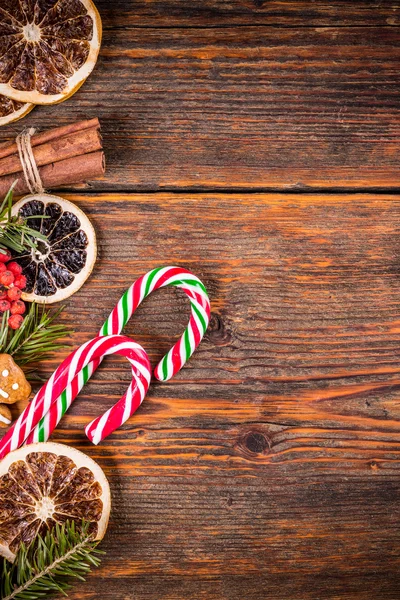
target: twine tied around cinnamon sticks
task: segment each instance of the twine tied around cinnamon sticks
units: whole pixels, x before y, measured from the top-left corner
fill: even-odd
[[[105,169],[105,164],[99,120],[97,118],[79,122],[38,133],[31,129],[24,132],[13,142],[9,142],[0,146],[0,198],[4,197],[17,178],[18,181],[14,188],[14,194],[20,195],[30,192],[38,192],[49,189],[90,181],[104,175]]]
[[[34,155],[31,142],[31,137],[37,132],[33,127],[25,130],[17,136],[16,141],[20,160],[27,185],[31,194],[40,193],[44,193],[44,189]]]

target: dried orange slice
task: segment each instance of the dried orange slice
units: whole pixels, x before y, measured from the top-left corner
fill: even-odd
[[[0,94],[0,126],[6,125],[22,118],[28,114],[34,107],[34,104],[25,103],[21,103],[6,97]]]
[[[0,93],[20,102],[38,104],[53,104],[64,100],[76,92],[90,74],[96,63],[100,47],[102,30],[101,19],[92,0],[1,0],[0,7]]]
[[[83,519],[89,523],[89,530],[95,540],[101,540],[104,536],[107,528],[111,505],[109,484],[102,470],[97,463],[83,453],[68,446],[52,443],[38,443],[21,448],[11,453],[0,462],[0,555],[13,562],[21,544],[29,545],[39,533],[43,535],[58,522],[75,521],[78,527]]]
[[[62,198],[47,194],[35,194],[26,197],[17,202],[12,208],[12,214],[27,218],[29,226],[47,236],[47,241],[38,241],[36,250],[25,251],[21,254],[12,253],[15,260],[21,265],[23,274],[27,280],[27,284],[22,296],[24,301],[46,304],[63,301],[81,288],[91,273],[95,263],[97,255],[96,234],[90,221],[83,211],[74,204]]]

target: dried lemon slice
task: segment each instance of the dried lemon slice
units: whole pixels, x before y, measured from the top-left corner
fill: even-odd
[[[103,539],[107,528],[111,505],[109,484],[102,470],[97,463],[83,453],[68,446],[52,443],[38,443],[21,448],[11,453],[0,462],[0,555],[11,561],[15,560],[15,555],[22,543],[29,545],[39,533],[44,534],[58,522],[75,521],[78,527],[83,519],[89,523],[89,530],[95,540]]]
[[[34,104],[25,103],[21,103],[6,97],[0,94],[0,126],[6,125],[22,118],[28,114],[34,107]]]
[[[21,216],[28,219],[29,226],[47,236],[47,241],[38,241],[36,250],[25,251],[21,254],[12,253],[15,260],[21,265],[23,274],[27,280],[27,284],[22,296],[24,301],[48,304],[65,300],[79,289],[90,275],[95,264],[97,253],[96,237],[94,229],[86,214],[74,204],[62,198],[46,194],[34,194],[26,197],[17,202],[12,208],[12,214]]]
[[[20,102],[38,104],[52,104],[63,101],[74,93],[87,78],[95,66],[100,48],[102,28],[100,16],[92,0],[1,0],[0,9],[0,93]]]

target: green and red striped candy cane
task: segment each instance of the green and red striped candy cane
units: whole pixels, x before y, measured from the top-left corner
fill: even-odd
[[[181,369],[191,356],[202,340],[209,324],[210,314],[210,302],[206,288],[200,280],[188,270],[178,267],[160,267],[149,272],[136,281],[124,294],[102,327],[99,335],[108,335],[121,332],[142,301],[154,291],[162,287],[171,286],[177,287],[183,290],[189,298],[191,305],[191,315],[189,324],[180,339],[163,358],[154,370],[155,377],[161,381],[167,381]]]
[[[186,269],[172,266],[157,268],[149,272],[137,280],[124,294],[100,330],[99,336],[119,335],[142,301],[154,291],[160,288],[170,286],[177,287],[183,290],[189,298],[191,305],[191,316],[188,326],[179,340],[164,357],[154,370],[155,377],[161,381],[167,381],[183,367],[200,343],[208,327],[210,316],[210,303],[206,288],[199,278]],[[100,364],[103,359],[99,358],[87,364],[71,383],[67,386],[58,399],[49,409],[35,428],[33,428],[27,439],[27,443],[46,441],[69,407],[74,398],[78,394]],[[90,437],[90,432],[87,427],[86,433]]]

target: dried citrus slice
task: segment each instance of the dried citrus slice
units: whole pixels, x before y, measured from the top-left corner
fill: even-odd
[[[90,458],[81,452],[68,446],[52,443],[38,443],[21,448],[11,453],[0,462],[0,554],[12,562],[21,543],[29,544],[39,533],[43,534],[57,522],[61,524],[67,521],[75,521],[78,526],[85,520],[89,522],[89,530],[95,540],[103,539],[107,528],[111,505],[109,484],[101,468]]]
[[[85,213],[75,205],[67,200],[56,196],[45,194],[35,194],[23,198],[14,205],[12,211],[13,216],[18,214],[28,219],[28,225],[47,236],[47,241],[38,241],[36,250],[30,250],[21,254],[13,254],[14,259],[21,265],[23,274],[27,280],[27,285],[22,296],[24,301],[48,304],[64,300],[77,291],[91,274],[97,255],[96,237],[94,229]]]
[[[87,78],[95,66],[100,48],[102,28],[100,16],[92,0],[1,0],[0,9],[0,93],[21,102],[37,104],[52,104],[63,101],[74,93]]]
[[[0,94],[0,126],[6,125],[22,118],[28,114],[34,107],[34,104],[25,103],[21,103],[6,97]]]

